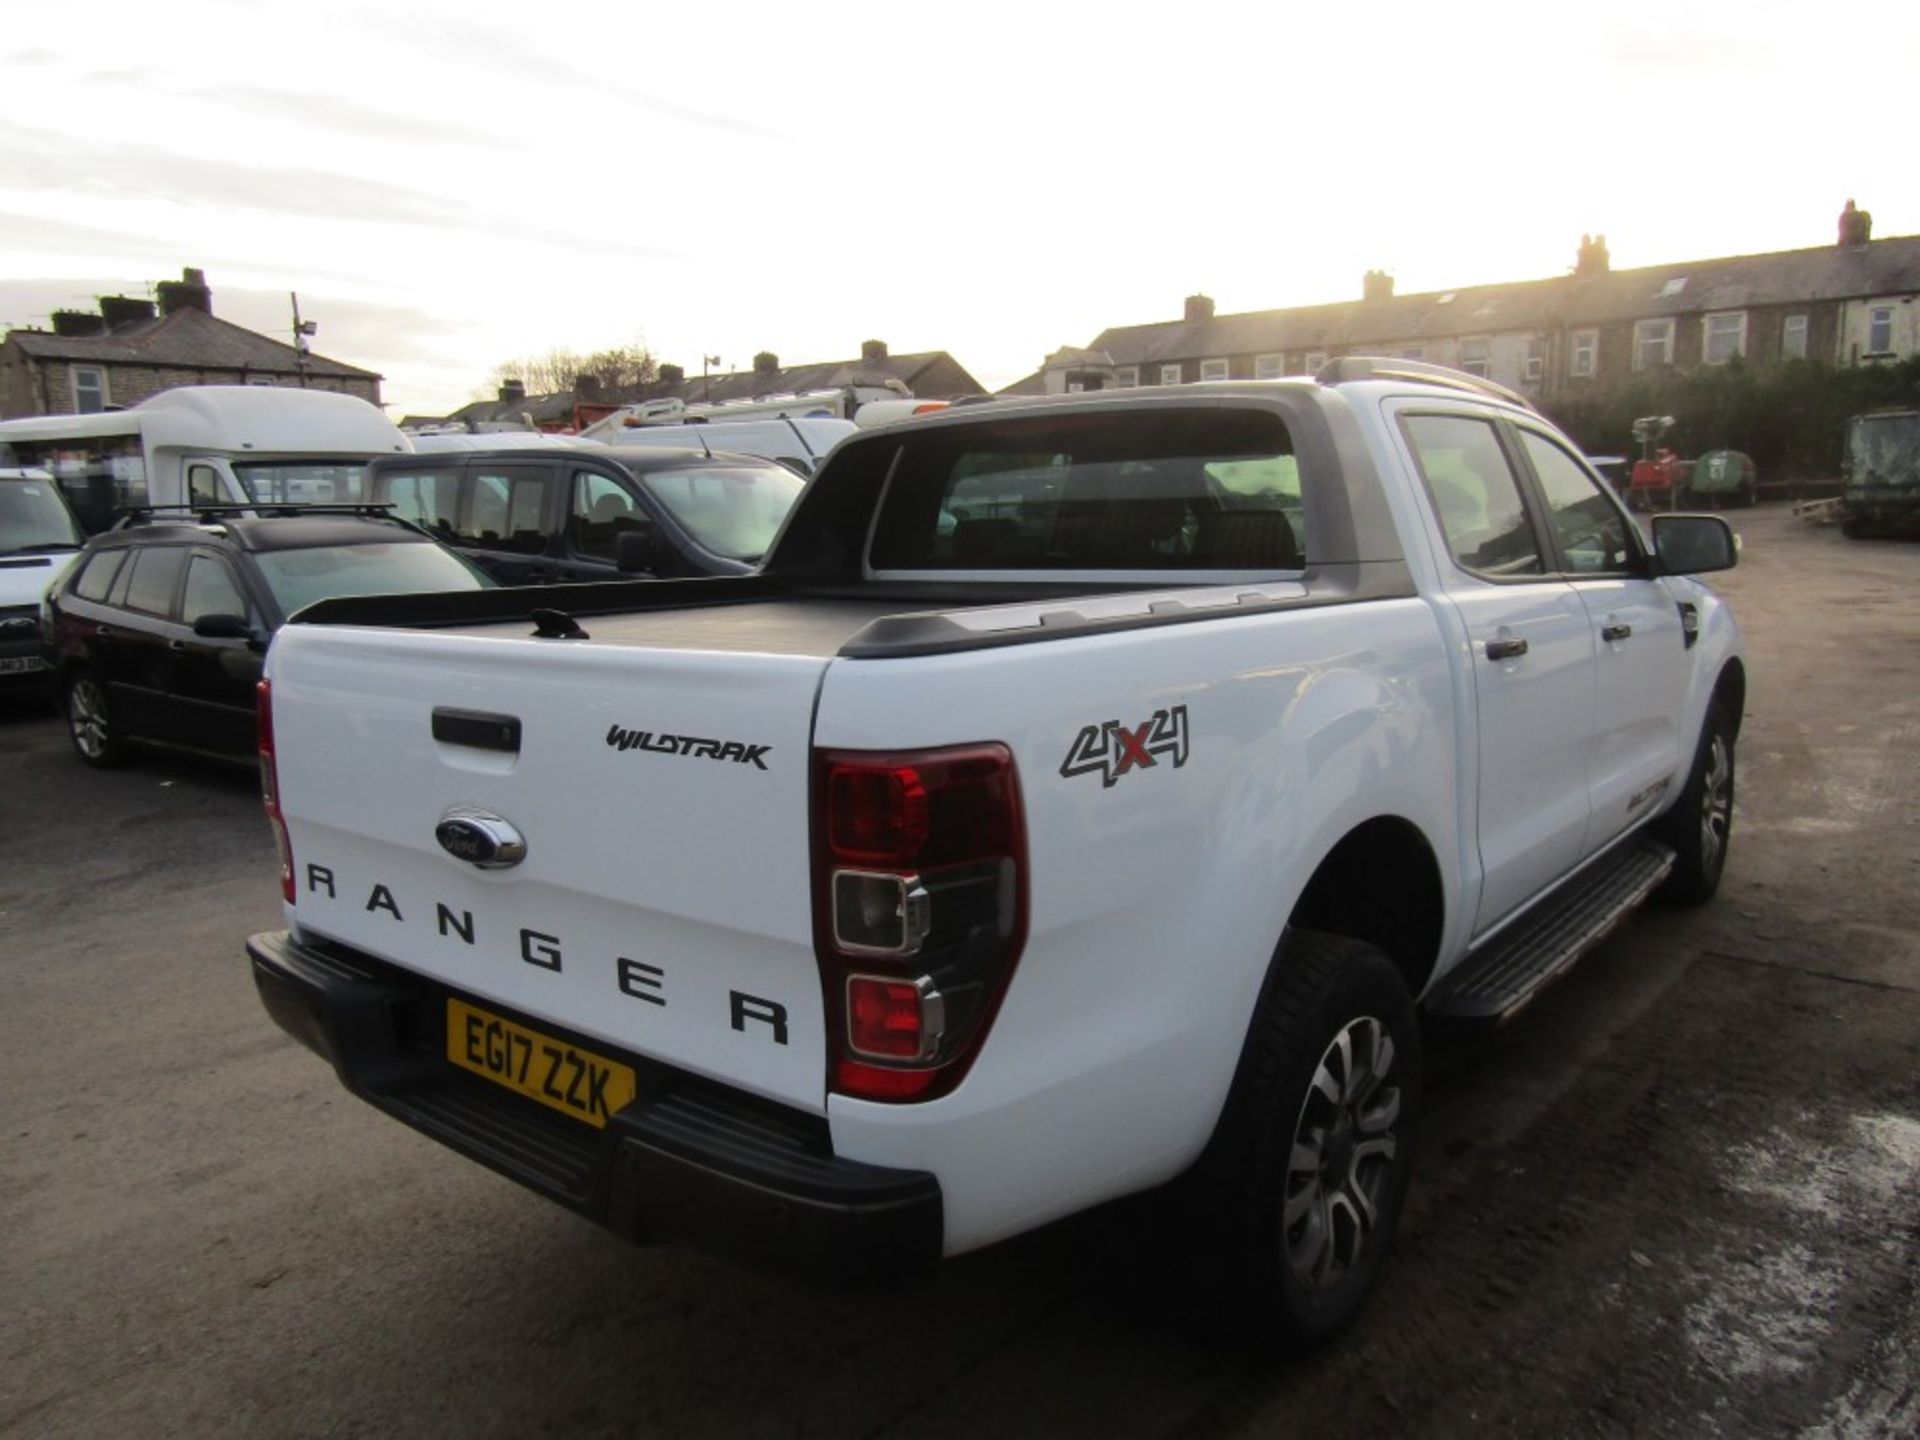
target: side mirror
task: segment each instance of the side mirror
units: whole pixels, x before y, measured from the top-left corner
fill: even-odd
[[[651,574],[660,568],[661,541],[652,523],[643,523],[621,531],[615,536],[616,567],[623,574]]]
[[[1738,558],[1739,542],[1727,521],[1717,515],[1655,515],[1652,520],[1653,543],[1663,574],[1688,575],[1734,568]]]
[[[257,650],[265,650],[265,639],[244,616],[227,613],[215,613],[199,616],[192,625],[195,636],[211,639],[239,639],[247,641],[250,647]]]

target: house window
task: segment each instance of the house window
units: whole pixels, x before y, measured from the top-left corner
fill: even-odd
[[[1523,380],[1527,383],[1538,383],[1544,375],[1545,357],[1545,341],[1539,337],[1530,337],[1527,342],[1526,351],[1523,364]]]
[[[1597,372],[1597,354],[1599,335],[1598,330],[1582,330],[1573,332],[1570,337],[1569,375],[1574,378],[1592,378]]]
[[[1205,381],[1223,381],[1229,378],[1230,369],[1228,359],[1205,359],[1200,362],[1200,380]]]
[[[107,403],[107,389],[105,372],[102,368],[76,365],[71,367],[72,386],[76,413],[85,414],[102,412]]]
[[[1788,315],[1783,321],[1781,344],[1781,355],[1783,359],[1805,359],[1808,353],[1808,316],[1804,314]]]
[[[1674,322],[1672,318],[1636,321],[1634,335],[1634,354],[1633,369],[1640,370],[1653,366],[1671,364],[1673,356]]]
[[[1133,388],[1139,385],[1139,372],[1137,366],[1116,367],[1114,379],[1115,388]]]
[[[1883,307],[1872,307],[1869,311],[1869,323],[1867,352],[1872,355],[1880,355],[1892,353],[1892,341],[1893,309],[1889,306]]]
[[[1706,364],[1717,365],[1744,356],[1747,318],[1744,311],[1706,315],[1703,320],[1703,358]]]
[[[1489,375],[1490,341],[1484,338],[1462,340],[1460,344],[1460,359],[1459,368],[1467,373],[1484,378]]]
[[[1304,355],[1303,370],[1309,374],[1315,374],[1327,363],[1327,354],[1322,351],[1309,351]]]
[[[1182,367],[1178,364],[1168,364],[1160,366],[1160,383],[1164,385],[1174,385],[1182,383]]]
[[[1255,357],[1254,375],[1256,379],[1273,379],[1285,375],[1284,355],[1280,354],[1268,354]]]

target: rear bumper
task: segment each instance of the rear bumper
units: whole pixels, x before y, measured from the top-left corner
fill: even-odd
[[[262,1003],[280,1027],[331,1063],[348,1089],[390,1116],[636,1242],[671,1239],[830,1280],[859,1282],[908,1276],[928,1268],[941,1254],[944,1215],[938,1182],[929,1173],[872,1166],[832,1155],[826,1120],[628,1054],[617,1057],[640,1073],[639,1095],[598,1131],[449,1065],[441,1051],[447,990],[340,945],[297,943],[284,931],[255,935],[247,946]],[[529,1022],[551,1034],[574,1038],[547,1022]],[[512,1013],[480,997],[469,997],[490,1010]],[[605,1054],[603,1041],[580,1041]]]

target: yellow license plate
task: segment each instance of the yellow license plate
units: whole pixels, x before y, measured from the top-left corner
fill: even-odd
[[[587,1124],[603,1128],[612,1114],[633,1100],[637,1087],[634,1069],[449,997],[447,1004],[447,1055],[452,1063]]]

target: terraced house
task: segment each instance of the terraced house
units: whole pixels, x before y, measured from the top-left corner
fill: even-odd
[[[1032,394],[1312,373],[1334,355],[1381,354],[1451,365],[1545,399],[1649,369],[1812,358],[1842,365],[1878,363],[1920,354],[1920,235],[1871,241],[1868,218],[1849,204],[1836,245],[1614,270],[1603,237],[1583,237],[1572,273],[1553,278],[1396,296],[1391,275],[1370,270],[1358,301],[1222,315],[1207,295],[1188,296],[1180,320],[1110,328],[1083,349],[1069,347],[1049,356],[1044,368],[1001,393]]]
[[[59,310],[50,315],[50,329],[14,328],[0,344],[0,418],[89,413],[130,407],[152,395],[181,386],[241,384],[295,386],[341,392],[379,404],[381,375],[293,347],[216,317],[203,270],[188,267],[180,280],[157,283],[154,299],[102,296],[99,311]]]

